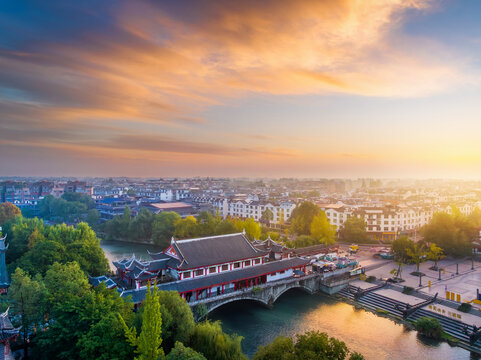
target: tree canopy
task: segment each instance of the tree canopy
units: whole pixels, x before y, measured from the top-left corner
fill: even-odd
[[[43,275],[54,262],[65,263],[72,261],[77,261],[82,270],[93,276],[104,274],[108,269],[108,263],[95,232],[85,223],[79,223],[76,227],[63,224],[49,226],[44,224],[42,220],[35,218],[29,219],[18,216],[7,222],[4,226],[4,232],[8,234],[9,240],[9,250],[6,254],[7,262],[13,271],[17,266],[32,275],[39,273]]]
[[[19,208],[13,204],[9,202],[5,202],[0,204],[0,226],[7,222],[8,221],[13,218],[21,215],[21,212]]]
[[[436,213],[428,224],[422,229],[422,234],[426,243],[433,243],[440,247],[444,250],[445,254],[460,257],[468,255],[471,253],[471,243],[476,234],[476,226],[469,218],[462,215],[458,212],[454,211],[453,214],[441,213]]]
[[[331,244],[335,243],[336,237],[336,230],[335,226],[331,225],[324,211],[322,211],[313,218],[311,225],[311,236],[316,239],[319,243],[324,244]]]
[[[297,335],[295,344],[292,338],[281,336],[277,337],[273,342],[265,346],[260,346],[252,360],[302,360],[306,359],[333,360],[345,360],[350,353],[349,359],[354,360],[362,360],[363,356],[355,352],[351,353],[345,343],[333,337],[329,337],[326,333],[322,333],[317,331],[311,331],[304,334]]]
[[[369,243],[370,239],[366,231],[367,225],[364,219],[356,216],[351,216],[346,219],[340,231],[340,237],[345,241],[352,243]]]
[[[300,235],[310,235],[311,231],[311,225],[313,220],[315,216],[319,214],[321,210],[318,206],[309,201],[305,201],[295,208],[292,212],[290,220],[291,224],[291,232]]]

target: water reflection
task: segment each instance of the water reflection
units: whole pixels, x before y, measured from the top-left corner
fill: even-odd
[[[420,338],[417,333],[387,318],[380,317],[372,313],[320,294],[308,295],[300,291],[292,290],[281,297],[275,304],[273,309],[266,309],[253,302],[235,302],[220,308],[213,312],[210,316],[213,320],[221,320],[225,331],[238,334],[244,336],[243,349],[250,357],[254,354],[258,346],[267,344],[279,335],[293,336],[297,333],[313,330],[323,331],[346,342],[351,349],[362,353],[366,359],[463,359],[474,359],[468,351],[442,343]]]

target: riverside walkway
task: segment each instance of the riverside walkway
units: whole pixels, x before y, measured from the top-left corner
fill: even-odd
[[[468,313],[460,312],[457,308],[459,304],[451,301],[431,296],[419,291],[414,291],[409,295],[403,293],[403,286],[388,284],[379,289],[378,284],[370,284],[359,280],[351,283],[344,289],[337,293],[341,296],[356,301],[363,306],[382,314],[389,314],[401,320],[405,320],[413,322],[422,317],[430,317],[438,319],[442,325],[445,332],[457,339],[460,345],[474,352],[481,353],[481,340],[478,336],[481,325],[481,313],[477,310],[473,310]],[[358,293],[359,289],[364,289],[364,295],[356,299],[354,294]],[[365,291],[371,288],[374,289],[371,291]]]

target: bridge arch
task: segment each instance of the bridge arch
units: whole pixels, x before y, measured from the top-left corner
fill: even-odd
[[[292,284],[292,286],[289,286],[283,289],[273,297],[273,299],[272,303],[274,303],[283,295],[291,290],[295,289],[302,290],[302,291],[307,293],[307,294],[311,295],[315,292],[312,289],[304,285],[298,284]]]
[[[230,298],[214,303],[209,306],[208,307],[208,314],[216,309],[228,304],[236,302],[246,301],[250,301],[255,302],[263,306],[264,307],[269,307],[269,304],[263,299],[259,297],[255,297],[251,296],[250,297],[234,298]]]

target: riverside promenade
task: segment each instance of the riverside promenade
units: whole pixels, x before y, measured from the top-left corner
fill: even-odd
[[[421,287],[419,277],[409,274],[417,269],[415,265],[404,266],[402,277],[405,281],[400,284],[391,284],[381,280],[393,276],[389,273],[396,265],[392,262],[386,263],[366,271],[366,275],[374,276],[378,279],[373,283],[357,280],[350,283],[348,287],[340,292],[340,296],[351,299],[357,303],[380,314],[389,315],[404,321],[413,322],[422,317],[434,317],[440,321],[446,333],[457,339],[458,345],[481,355],[481,313],[480,306],[474,302],[470,312],[464,312],[457,310],[461,303],[471,301],[476,297],[477,289],[481,290],[481,266],[480,262],[445,260],[438,263],[441,269],[441,280],[439,280],[440,273],[429,269],[433,263],[421,264],[420,271],[425,275],[421,277]],[[409,294],[405,293],[405,287],[414,288]]]

